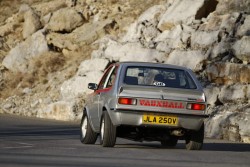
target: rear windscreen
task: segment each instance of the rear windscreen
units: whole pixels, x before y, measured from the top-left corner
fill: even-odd
[[[141,85],[146,86],[167,87],[178,88],[189,89],[195,89],[197,88],[194,82],[190,76],[187,71],[176,69],[163,68],[145,67],[128,67],[126,71],[126,74],[123,82],[129,85]]]

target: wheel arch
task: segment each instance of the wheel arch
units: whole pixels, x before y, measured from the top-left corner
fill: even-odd
[[[102,110],[102,114],[99,116],[102,117],[104,111],[106,111],[110,118],[112,123],[114,124],[112,125],[119,126],[120,124],[120,114],[119,113],[112,110],[109,110],[111,109],[107,106],[109,105],[104,105],[106,106],[103,106]]]

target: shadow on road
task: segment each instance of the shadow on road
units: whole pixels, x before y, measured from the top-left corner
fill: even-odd
[[[74,127],[62,126],[53,126],[52,128],[48,126],[49,127],[44,127],[34,126],[30,127],[20,126],[18,128],[9,130],[5,130],[1,131],[0,136],[1,137],[7,137],[5,136],[12,137],[24,137],[22,136],[31,137],[38,137],[55,136],[79,136],[80,132],[79,128]]]
[[[223,151],[240,152],[250,152],[250,144],[238,143],[205,143],[203,147],[203,150],[212,151]]]
[[[250,144],[238,143],[222,143],[221,141],[218,143],[204,143],[203,148],[201,151],[222,151],[239,152],[250,152]],[[175,148],[162,148],[160,144],[161,143],[152,142],[154,143],[139,143],[117,144],[116,147],[119,148],[127,148],[146,149],[164,149],[181,150],[185,150],[185,145],[183,141],[180,144],[179,142]]]

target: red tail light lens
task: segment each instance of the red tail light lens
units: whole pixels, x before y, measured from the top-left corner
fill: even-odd
[[[137,102],[136,99],[130,98],[119,98],[118,101],[119,104],[128,105],[136,105]]]
[[[190,103],[187,105],[187,109],[194,110],[205,110],[206,106],[205,104],[194,103]]]

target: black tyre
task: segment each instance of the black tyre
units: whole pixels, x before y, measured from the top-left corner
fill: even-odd
[[[168,139],[162,140],[161,143],[162,147],[167,148],[173,148],[177,145],[178,141],[179,140],[175,137],[171,137]]]
[[[81,130],[80,137],[80,141],[85,144],[95,144],[95,143],[97,139],[98,134],[92,130],[92,128],[89,122],[89,120],[87,116],[86,112],[84,112],[82,118],[80,126],[80,132]]]
[[[204,122],[199,131],[192,131],[188,133],[190,134],[187,134],[185,139],[186,141],[186,149],[189,150],[201,150],[203,145],[204,137]]]
[[[113,147],[115,145],[116,141],[116,128],[113,124],[107,112],[105,111],[104,111],[101,119],[100,128],[100,144],[104,147]]]

